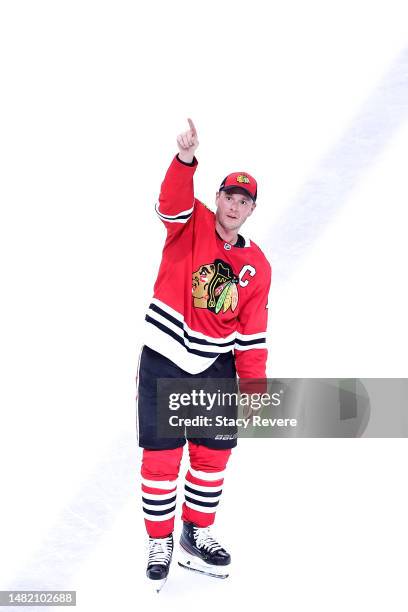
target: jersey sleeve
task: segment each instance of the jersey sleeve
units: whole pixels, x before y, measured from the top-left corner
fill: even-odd
[[[162,183],[158,202],[155,207],[157,214],[166,227],[168,233],[174,233],[183,229],[193,214],[195,201],[194,194],[193,176],[198,164],[196,157],[190,164],[180,161],[177,154],[173,159],[167,171],[164,179]]]
[[[248,299],[239,312],[235,345],[234,348],[235,362],[238,376],[242,379],[262,379],[266,378],[266,364],[268,352],[266,345],[266,338],[268,318],[268,298],[271,282],[271,268],[268,262],[266,262],[266,269],[263,275],[263,279],[253,293]]]

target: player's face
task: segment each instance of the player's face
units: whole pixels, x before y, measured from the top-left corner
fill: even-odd
[[[227,230],[238,230],[252,213],[256,205],[251,198],[238,188],[231,191],[225,191],[217,192],[216,197],[216,204],[217,208],[216,215],[219,222],[222,227]]]

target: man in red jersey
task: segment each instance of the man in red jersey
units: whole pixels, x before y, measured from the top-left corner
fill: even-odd
[[[147,575],[158,591],[166,580],[172,557],[177,481],[185,438],[164,438],[157,435],[157,381],[161,379],[208,379],[265,378],[267,354],[266,341],[268,295],[271,281],[271,267],[261,249],[238,231],[256,208],[257,181],[247,172],[232,172],[222,182],[216,194],[216,214],[194,196],[193,177],[198,164],[195,154],[198,144],[197,132],[192,120],[188,119],[190,129],[177,137],[178,153],[173,159],[163,181],[156,211],[166,228],[167,234],[152,300],[145,319],[145,338],[138,370],[138,406],[137,411],[138,443],[144,450],[141,470],[143,508],[146,528],[149,536],[149,552]],[[231,557],[210,533],[221,494],[225,471],[230,454],[237,441],[235,435],[188,439],[190,466],[185,478],[180,566],[221,578],[227,577]]]

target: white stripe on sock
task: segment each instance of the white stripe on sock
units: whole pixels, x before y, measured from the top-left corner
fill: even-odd
[[[210,485],[206,486],[202,485],[198,485],[186,479],[185,480],[185,484],[199,491],[214,493],[222,490],[223,486],[223,485],[212,486]]]
[[[174,517],[176,511],[174,510],[173,512],[163,515],[158,516],[154,515],[151,515],[144,513],[144,518],[150,521],[158,522],[162,521],[167,520]]]
[[[217,497],[206,497],[198,495],[195,494],[188,491],[185,491],[185,496],[204,502],[212,502],[210,503],[218,502],[221,496]]]
[[[157,481],[151,480],[146,479],[142,477],[142,484],[148,487],[162,489],[170,490],[176,488],[177,484],[176,480],[172,481],[164,480]]]
[[[224,478],[225,470],[224,471],[216,472],[212,472],[212,473],[200,471],[195,470],[190,467],[189,470],[192,476],[199,479],[209,481],[214,481],[219,480]]]
[[[164,500],[169,499],[175,496],[176,496],[176,491],[170,492],[169,493],[157,494],[148,493],[142,490],[142,496],[147,499],[152,500]]]
[[[176,503],[176,501],[170,502],[172,503],[160,505],[148,504],[144,502],[142,504],[143,508],[145,508],[149,510],[153,510],[158,511],[167,510],[173,507]]]

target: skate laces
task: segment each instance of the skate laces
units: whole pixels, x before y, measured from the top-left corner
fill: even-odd
[[[223,548],[217,541],[214,537],[212,537],[209,531],[209,528],[202,528],[194,527],[194,537],[197,548],[204,548],[210,552],[214,552]]]
[[[172,555],[173,544],[172,543],[172,537],[168,536],[167,538],[150,538],[149,545],[149,551],[148,564],[166,564],[169,562]]]

